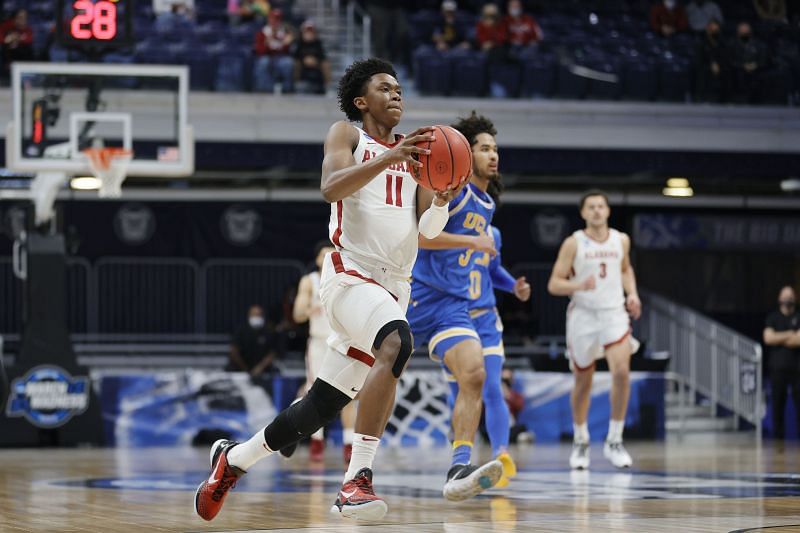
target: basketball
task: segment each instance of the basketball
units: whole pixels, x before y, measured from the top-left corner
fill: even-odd
[[[466,138],[457,130],[449,126],[435,125],[433,131],[434,141],[423,141],[415,144],[419,147],[431,150],[430,154],[419,154],[418,159],[424,166],[420,168],[413,167],[412,174],[419,185],[428,189],[436,191],[443,191],[452,185],[456,186],[467,180],[471,174],[472,168],[471,148]]]

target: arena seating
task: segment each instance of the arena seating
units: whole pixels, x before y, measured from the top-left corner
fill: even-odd
[[[416,89],[423,95],[473,97],[477,96],[685,102],[691,100],[695,37],[685,33],[667,40],[652,32],[647,21],[649,2],[633,0],[594,2],[586,0],[569,0],[561,2],[540,2],[534,14],[546,37],[542,43],[506,64],[489,66],[483,53],[470,50],[437,51],[432,45],[431,36],[438,21],[437,2],[416,2],[417,7],[428,8],[408,12],[411,45],[414,49],[412,64]],[[229,92],[259,92],[258,71],[253,61],[252,42],[260,24],[253,22],[229,26],[224,2],[197,0],[195,19],[154,18],[150,2],[137,2],[135,22],[137,44],[130,50],[106,55],[103,61],[115,63],[151,63],[186,64],[191,67],[191,86],[193,90]],[[756,34],[769,48],[773,65],[764,77],[765,92],[760,99],[763,103],[782,105],[800,103],[800,30],[795,26],[778,26],[758,21],[750,2],[718,0],[726,17],[724,33],[729,39],[735,31],[735,22],[750,20]],[[36,1],[28,4],[30,23],[34,30],[37,54],[48,53],[51,61],[85,61],[79,54],[52,45],[53,11],[50,1]],[[457,20],[467,38],[472,39],[481,2],[460,2]],[[617,77],[616,83],[574,75],[574,65]],[[294,24],[303,19],[296,13]]]

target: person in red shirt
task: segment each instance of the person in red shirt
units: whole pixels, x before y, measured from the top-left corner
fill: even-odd
[[[676,0],[663,0],[663,2],[653,5],[650,12],[650,24],[653,31],[665,37],[669,37],[676,33],[688,30],[688,18],[687,13],[684,7],[678,4]]]
[[[293,92],[294,61],[290,51],[295,39],[294,30],[283,22],[282,11],[274,8],[269,14],[268,23],[255,35],[254,52],[257,56],[254,77],[255,90],[270,92],[274,92],[276,80],[281,82],[283,92]]]
[[[499,10],[496,4],[490,3],[483,6],[482,15],[476,26],[476,37],[478,48],[486,53],[490,62],[501,61],[505,61],[507,57],[508,36],[505,26],[500,20]]]
[[[33,33],[32,29],[28,24],[27,11],[23,9],[16,10],[12,17],[0,24],[0,44],[2,51],[3,65],[4,75],[8,73],[10,64],[14,61],[29,61],[34,59],[33,42]]]
[[[508,13],[503,22],[508,38],[509,43],[513,49],[519,50],[539,42],[543,39],[543,34],[536,20],[531,16],[523,12],[523,6],[521,0],[510,0],[507,7]]]

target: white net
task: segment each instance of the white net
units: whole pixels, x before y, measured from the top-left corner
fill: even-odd
[[[440,372],[422,371],[407,371],[402,374],[397,387],[397,398],[395,408],[387,426],[384,441],[391,446],[418,446],[427,447],[447,444],[450,430],[450,409],[447,403],[449,387]]]
[[[121,187],[126,177],[126,171],[133,155],[130,150],[119,148],[91,148],[83,151],[87,157],[90,168],[94,176],[100,180],[101,185],[97,195],[102,198],[118,198],[122,195]]]

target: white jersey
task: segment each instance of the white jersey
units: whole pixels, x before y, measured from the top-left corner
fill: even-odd
[[[408,163],[403,162],[392,165],[377,175],[366,185],[351,195],[331,205],[329,228],[330,237],[337,250],[358,259],[360,257],[387,265],[406,276],[410,276],[418,248],[418,224],[416,212],[416,183],[409,171]],[[353,153],[356,164],[361,164],[389,150],[393,145],[387,145],[372,138],[360,128],[356,128],[359,133],[358,143]]]
[[[325,339],[332,333],[332,329],[325,313],[319,296],[320,282],[320,274],[317,270],[308,274],[312,286],[311,305],[312,312],[309,316],[309,335],[314,338]]]
[[[572,302],[577,306],[588,309],[601,309],[624,308],[625,299],[622,281],[622,264],[624,256],[624,250],[621,233],[614,229],[609,229],[609,237],[603,242],[597,241],[588,236],[586,232],[582,230],[576,231],[573,235],[577,242],[577,249],[573,264],[572,278],[581,281],[594,274],[596,284],[595,289],[587,291],[576,291],[571,298]]]

